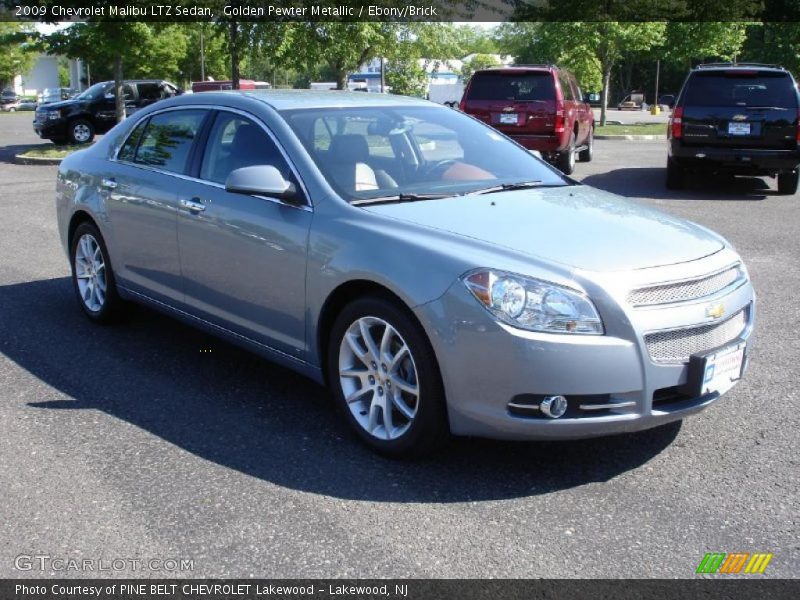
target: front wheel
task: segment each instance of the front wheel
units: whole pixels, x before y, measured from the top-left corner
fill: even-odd
[[[792,195],[796,193],[798,189],[798,184],[800,172],[800,169],[796,169],[787,173],[780,173],[778,176],[778,190],[780,194],[788,195]]]
[[[93,125],[90,121],[83,119],[78,119],[73,121],[69,125],[68,134],[71,142],[77,144],[83,144],[91,142],[94,138],[95,134],[95,130]]]
[[[87,222],[78,226],[73,235],[70,248],[73,287],[80,306],[86,316],[96,323],[105,324],[115,321],[123,309],[123,302],[117,293],[115,280],[104,241],[96,226]]]
[[[393,457],[412,457],[427,454],[448,438],[448,432],[444,393],[435,355],[423,330],[408,313],[394,302],[380,297],[368,297],[352,302],[343,309],[333,326],[328,349],[328,379],[339,406],[360,439],[375,451]]]

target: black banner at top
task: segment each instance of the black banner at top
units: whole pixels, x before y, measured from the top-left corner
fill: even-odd
[[[430,0],[120,0],[102,1],[72,0],[0,0],[0,20],[51,22],[100,20],[171,22],[176,21],[384,21],[406,22],[417,21],[475,21],[479,22],[528,21],[743,21],[800,22],[800,0]]]

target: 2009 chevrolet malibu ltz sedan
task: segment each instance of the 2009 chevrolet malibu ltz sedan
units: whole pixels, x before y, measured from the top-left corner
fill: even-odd
[[[70,260],[79,307],[96,323],[112,322],[130,301],[146,303],[328,385],[357,436],[377,451],[394,456],[424,454],[452,434],[511,439],[567,439],[641,430],[684,418],[716,402],[742,376],[755,317],[754,291],[742,261],[730,243],[708,229],[574,182],[493,129],[457,111],[413,98],[340,92],[225,92],[179,97],[157,103],[120,124],[94,146],[64,159],[57,178],[57,209],[60,234]]]

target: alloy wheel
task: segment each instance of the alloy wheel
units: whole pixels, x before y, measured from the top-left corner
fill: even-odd
[[[339,381],[348,408],[359,425],[373,437],[384,440],[393,440],[402,436],[410,427],[419,409],[420,391],[417,369],[411,350],[397,330],[385,320],[376,317],[364,316],[352,323],[343,336],[339,351]]]
[[[84,143],[88,141],[91,136],[91,131],[87,124],[79,123],[74,126],[72,130],[73,136],[76,141],[80,143]]]
[[[106,299],[107,286],[105,261],[99,244],[93,236],[87,233],[81,236],[76,247],[74,260],[75,272],[79,294],[82,301],[87,309],[92,312],[99,312],[104,306]]]

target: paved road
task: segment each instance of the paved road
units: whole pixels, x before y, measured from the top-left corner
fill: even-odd
[[[607,114],[607,120],[611,122],[618,122],[623,124],[642,123],[661,123],[666,124],[670,114],[668,111],[662,112],[658,115],[651,115],[649,111],[631,111],[629,110],[623,111],[615,109],[608,109]],[[593,108],[595,121],[599,123],[601,112],[599,108]]]
[[[14,558],[28,553],[80,559],[193,559],[192,576],[691,577],[704,552],[763,551],[776,554],[766,574],[785,577],[798,575],[798,433],[800,425],[797,390],[800,318],[796,299],[800,283],[800,198],[775,196],[759,180],[706,182],[700,188],[674,195],[663,190],[664,146],[658,142],[597,142],[597,162],[577,167],[578,178],[713,227],[733,241],[747,261],[759,295],[759,326],[748,377],[717,406],[684,423],[638,434],[583,442],[514,444],[461,439],[435,457],[420,463],[393,462],[374,456],[356,443],[332,410],[326,391],[294,374],[144,309],[116,328],[93,327],[79,313],[71,294],[66,261],[58,242],[53,213],[54,168],[10,165],[7,147],[31,142],[28,116],[0,116],[0,246],[0,540],[0,577],[41,575],[38,571],[14,571]],[[125,568],[119,575],[150,576],[153,572]]]

